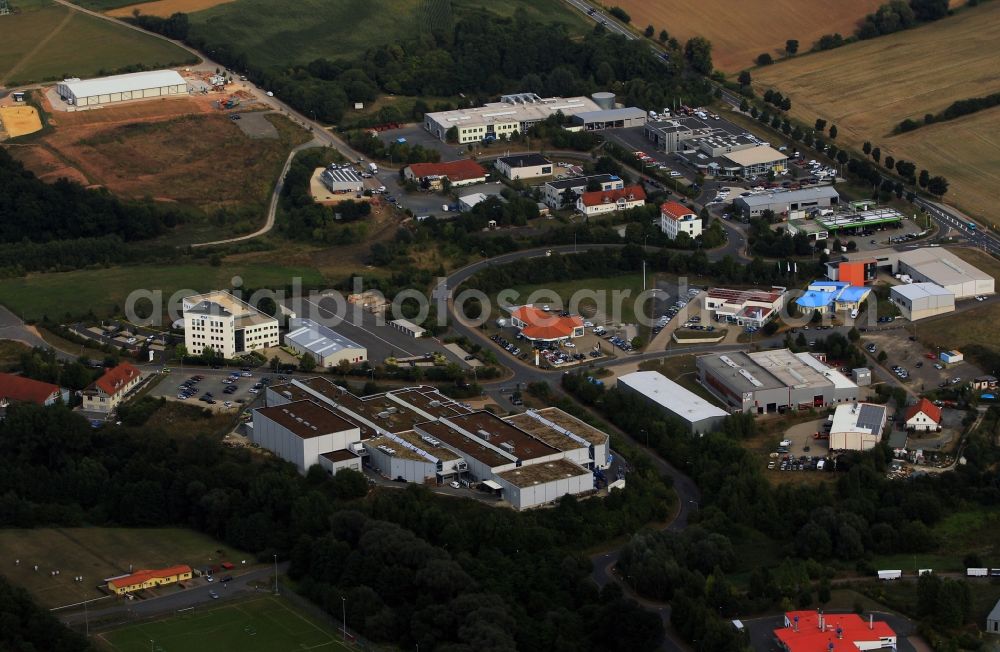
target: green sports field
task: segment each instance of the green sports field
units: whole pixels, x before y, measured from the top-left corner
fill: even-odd
[[[288,601],[272,596],[263,596],[246,601],[222,604],[207,608],[201,608],[162,620],[132,626],[103,633],[98,637],[103,643],[105,649],[117,652],[145,652],[151,649],[157,652],[296,652],[304,650],[323,652],[339,652],[352,649],[340,643],[340,636],[334,628],[319,623],[297,611]]]
[[[116,23],[85,14],[48,0],[15,0],[13,4],[20,12],[0,18],[0,82],[9,85],[60,79],[67,76],[90,77],[120,70],[130,66],[142,65],[150,68],[181,64],[192,60],[192,55],[181,48],[163,40]]]

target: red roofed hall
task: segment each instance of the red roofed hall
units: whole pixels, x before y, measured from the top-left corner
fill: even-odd
[[[785,614],[784,627],[774,630],[775,639],[780,648],[788,652],[854,652],[861,650],[896,649],[897,635],[888,624],[882,621],[876,621],[870,616],[868,621],[853,613],[839,614],[826,614],[815,611],[793,611]]]
[[[432,163],[415,163],[404,168],[404,175],[406,179],[415,181],[419,183],[426,183],[429,188],[436,189],[440,188],[443,179],[447,178],[452,186],[461,186],[486,182],[487,171],[475,161],[467,159],[452,162]]]
[[[153,587],[192,579],[192,567],[185,565],[176,565],[167,568],[152,570],[138,570],[131,574],[111,579],[107,581],[107,588],[119,595]]]
[[[525,338],[535,341],[553,341],[579,337],[584,334],[584,322],[579,316],[562,316],[557,313],[546,311],[529,304],[512,309],[512,321],[515,326],[521,329],[521,333]]]
[[[620,189],[614,189],[585,192],[577,200],[576,210],[588,216],[634,208],[645,205],[646,195],[641,185],[631,185]]]
[[[52,405],[62,394],[62,390],[56,385],[13,374],[0,373],[0,407],[6,407],[12,403],[33,403],[41,405]]]
[[[938,430],[941,420],[941,409],[925,398],[921,398],[919,402],[907,409],[905,413],[905,422],[906,428],[916,431]]]
[[[138,383],[141,377],[141,372],[135,367],[127,363],[123,363],[105,371],[103,375],[82,391],[84,410],[99,412],[111,412],[122,400]]]
[[[702,234],[702,222],[699,216],[690,208],[673,200],[660,205],[660,230],[671,239],[675,239],[680,233],[687,233],[690,238],[694,238]]]

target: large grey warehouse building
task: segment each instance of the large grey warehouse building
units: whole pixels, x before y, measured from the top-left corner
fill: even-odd
[[[765,210],[770,210],[778,215],[797,210],[807,210],[811,208],[826,208],[839,204],[839,194],[833,186],[817,186],[797,190],[777,191],[736,197],[734,203],[742,218],[747,219],[760,216]]]
[[[77,106],[89,106],[142,99],[150,99],[167,96],[179,96],[188,94],[187,83],[180,74],[173,70],[161,70],[139,72],[85,80],[77,79],[67,79],[57,84],[56,91],[69,104]]]
[[[640,371],[623,375],[618,378],[616,387],[625,392],[641,396],[655,405],[668,414],[684,421],[692,433],[712,431],[730,414],[655,371]]]
[[[701,383],[726,404],[742,411],[762,414],[793,409],[807,409],[858,400],[859,390],[857,385],[837,370],[829,367],[810,353],[792,353],[788,348],[750,353],[734,352],[723,355],[707,355],[698,357],[696,363]]]
[[[594,490],[594,471],[609,466],[609,435],[553,407],[501,419],[488,411],[476,411],[443,395],[431,387],[409,387],[360,398],[322,376],[269,387],[265,394],[267,407],[254,411],[251,439],[305,470],[315,462],[330,471],[361,458],[363,464],[385,477],[409,482],[438,484],[451,481],[484,486],[519,510],[546,504],[568,494],[580,494]],[[344,433],[334,437],[328,430]]]
[[[925,318],[954,311],[955,307],[955,297],[953,293],[933,283],[913,283],[893,286],[890,292],[890,301],[898,307],[903,317],[911,321],[915,321]]]
[[[895,273],[909,275],[914,282],[935,284],[952,293],[956,300],[995,293],[995,279],[989,275],[945,248],[931,246],[901,252],[890,248],[848,254],[844,257],[848,260],[861,260],[874,259],[877,267]]]
[[[598,131],[606,129],[618,128],[641,127],[646,123],[647,115],[643,110],[635,107],[606,109],[577,113],[572,120],[573,124],[581,126],[586,131]]]

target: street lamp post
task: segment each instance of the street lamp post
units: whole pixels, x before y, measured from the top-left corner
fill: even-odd
[[[346,597],[341,596],[342,602],[342,615],[343,635],[343,639],[346,644]]]

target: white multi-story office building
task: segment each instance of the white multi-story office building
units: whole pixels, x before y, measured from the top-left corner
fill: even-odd
[[[208,347],[228,359],[259,349],[279,346],[278,320],[262,313],[224,290],[184,298],[182,305],[185,336],[185,346],[190,355],[199,355]]]

